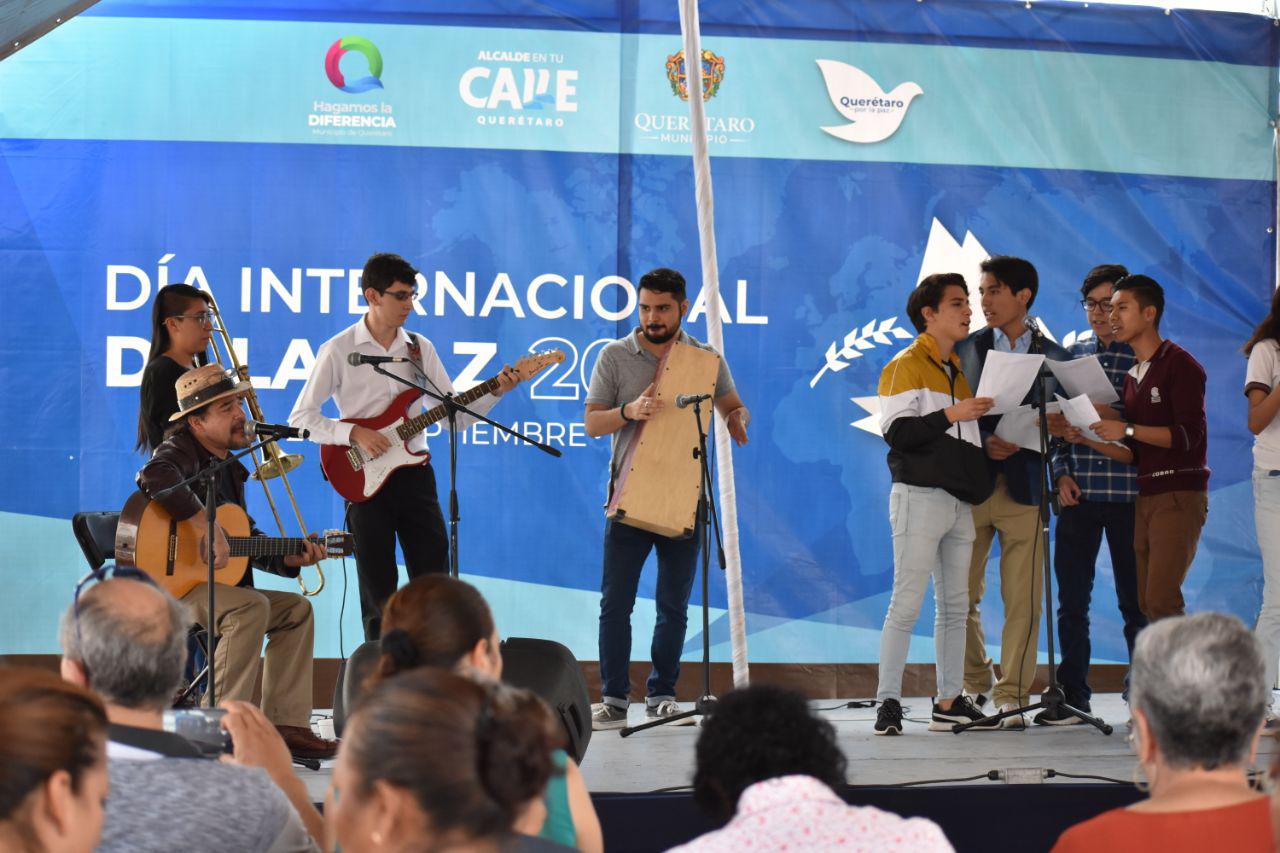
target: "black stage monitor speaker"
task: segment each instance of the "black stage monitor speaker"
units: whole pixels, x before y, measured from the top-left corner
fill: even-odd
[[[542,698],[550,707],[565,732],[568,753],[580,764],[592,735],[590,705],[586,682],[572,652],[559,642],[530,638],[509,638],[501,643],[504,681],[513,686],[530,690]],[[335,735],[341,736],[347,719],[360,698],[365,681],[377,664],[381,653],[378,640],[362,643],[341,666],[338,674],[333,703]]]
[[[502,641],[503,681],[513,686],[530,690],[538,695],[547,703],[562,726],[567,740],[567,751],[580,765],[592,735],[590,704],[586,682],[574,655],[566,646],[551,640],[512,637]]]
[[[347,719],[360,698],[365,681],[374,670],[381,656],[380,643],[376,640],[363,642],[339,667],[333,702],[334,731],[336,736],[341,737]]]

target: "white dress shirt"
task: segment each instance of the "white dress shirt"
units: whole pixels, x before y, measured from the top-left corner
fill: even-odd
[[[384,349],[372,336],[363,317],[354,324],[324,343],[319,349],[315,365],[288,418],[290,426],[309,429],[311,440],[319,444],[349,445],[353,424],[323,416],[321,408],[330,397],[334,398],[340,418],[369,418],[381,414],[397,396],[409,390],[408,386],[375,372],[372,365],[351,366],[346,359],[352,353],[409,358],[409,333],[401,327],[390,349]],[[421,346],[422,369],[411,363],[389,363],[381,366],[388,371],[443,395],[455,391],[431,341],[420,335],[415,335]],[[410,417],[440,404],[435,399],[424,395],[409,408]],[[482,415],[498,401],[493,394],[487,394],[469,407]],[[413,453],[427,450],[425,434],[419,434],[408,445]],[[458,428],[463,431],[476,420],[468,415],[458,415]]]

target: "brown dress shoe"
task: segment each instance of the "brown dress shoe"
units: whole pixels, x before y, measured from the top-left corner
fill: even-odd
[[[335,757],[338,748],[338,742],[331,740],[326,740],[318,736],[308,727],[289,726],[277,725],[278,730],[291,754],[299,758],[316,759],[327,759]]]

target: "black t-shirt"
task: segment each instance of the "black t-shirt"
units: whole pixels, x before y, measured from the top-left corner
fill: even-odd
[[[148,442],[148,450],[152,450],[160,444],[166,430],[172,425],[168,419],[178,411],[178,404],[175,383],[189,368],[182,365],[166,356],[161,355],[146,365],[141,382],[140,397],[140,409],[143,414]]]

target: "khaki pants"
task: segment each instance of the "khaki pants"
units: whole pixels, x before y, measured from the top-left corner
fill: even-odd
[[[1137,563],[1138,599],[1140,608],[1150,621],[1184,614],[1185,608],[1181,587],[1195,556],[1202,528],[1207,518],[1208,502],[1207,492],[1186,490],[1138,497],[1136,502],[1134,546]]]
[[[214,664],[216,699],[252,701],[265,636],[267,642],[262,681],[262,711],[276,725],[309,727],[312,699],[314,627],[311,605],[304,597],[293,593],[220,585],[216,588],[217,640]],[[208,601],[208,584],[200,584],[182,597],[200,624],[207,625]]]
[[[991,692],[995,705],[1012,703],[1020,705],[1028,703],[1036,667],[1039,621],[1042,611],[1043,575],[1034,558],[1040,529],[1039,506],[1016,503],[1009,495],[1002,475],[998,475],[993,495],[986,501],[973,507],[975,537],[969,571],[969,594],[965,662],[965,689],[973,693]],[[985,591],[985,572],[992,541],[998,535],[1000,545],[1000,582],[1005,618],[1001,639],[1001,679],[995,683],[991,659],[987,655],[979,605]]]

